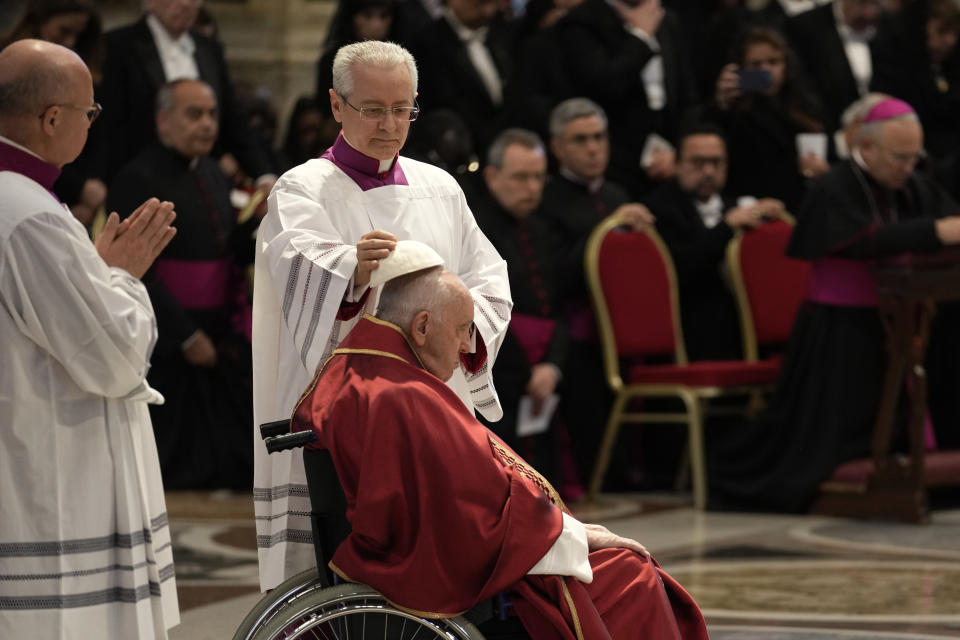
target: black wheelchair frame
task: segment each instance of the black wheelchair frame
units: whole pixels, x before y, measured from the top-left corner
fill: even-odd
[[[482,602],[461,617],[437,620],[419,617],[399,609],[370,587],[351,583],[341,583],[327,564],[337,546],[349,535],[351,528],[346,516],[346,500],[329,451],[304,448],[303,457],[311,506],[311,521],[316,567],[293,576],[263,597],[242,621],[233,640],[272,640],[362,638],[395,639],[432,637],[450,640],[529,640],[517,617],[508,615],[510,605],[504,593]],[[260,432],[269,453],[304,447],[317,439],[312,431],[290,432],[290,420],[282,420],[261,425]]]

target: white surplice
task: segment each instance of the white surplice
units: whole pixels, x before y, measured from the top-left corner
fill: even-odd
[[[268,455],[256,425],[289,418],[317,369],[363,314],[375,310],[377,290],[371,291],[362,311],[350,320],[337,319],[338,310],[350,286],[357,262],[355,245],[365,233],[375,229],[386,230],[401,239],[415,239],[433,247],[470,290],[474,301],[476,327],[487,349],[487,363],[473,376],[461,367],[448,383],[465,403],[493,421],[503,416],[490,374],[495,356],[507,328],[512,306],[505,263],[477,226],[460,187],[448,173],[430,165],[401,157],[397,159],[409,184],[377,187],[364,191],[329,159],[313,159],[283,175],[268,199],[269,207],[258,234],[254,289],[253,330],[255,445],[254,496],[262,589],[272,588],[291,575],[315,565],[309,516],[310,507],[300,450]]]
[[[166,638],[166,630],[179,622],[170,538],[155,442],[146,403],[163,399],[144,382],[157,331],[151,304],[143,284],[123,270],[106,266],[79,223],[42,185],[16,172],[0,171],[0,337],[3,356],[0,365],[0,639],[115,640]]]

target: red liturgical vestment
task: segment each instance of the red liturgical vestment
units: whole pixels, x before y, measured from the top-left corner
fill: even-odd
[[[702,615],[690,596],[652,561],[626,549],[606,549],[589,554],[594,577],[591,585],[566,576],[526,575],[561,535],[563,505],[553,488],[476,419],[448,386],[424,370],[399,327],[365,315],[321,369],[295,410],[293,425],[296,430],[312,428],[319,437],[313,446],[329,450],[345,493],[351,533],[337,549],[330,564],[342,577],[372,586],[398,606],[428,617],[453,617],[501,591],[507,591],[523,624],[536,640],[655,639],[707,639]]]

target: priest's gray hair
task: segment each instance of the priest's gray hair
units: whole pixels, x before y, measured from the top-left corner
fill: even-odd
[[[332,82],[334,91],[344,97],[349,97],[354,88],[353,67],[358,64],[363,64],[378,68],[388,69],[405,64],[410,72],[411,82],[411,99],[416,95],[418,84],[418,75],[415,61],[412,55],[404,48],[397,44],[389,42],[370,40],[355,43],[341,47],[335,56],[333,64]]]
[[[518,128],[511,128],[505,130],[498,135],[490,145],[487,155],[487,165],[498,169],[502,168],[506,150],[512,145],[518,145],[535,151],[541,155],[546,156],[544,144],[538,135],[530,130]]]
[[[434,315],[437,322],[442,322],[443,310],[455,290],[449,280],[443,277],[448,271],[441,266],[436,266],[399,276],[384,283],[379,299],[376,317],[399,326],[406,330],[415,316],[422,311],[427,311]]]
[[[582,97],[574,97],[559,103],[551,112],[549,119],[549,130],[552,137],[561,137],[563,129],[569,122],[581,118],[596,116],[602,121],[605,129],[608,125],[608,120],[605,112],[601,106],[592,100]]]
[[[155,100],[155,108],[156,112],[168,113],[174,109],[176,105],[175,94],[176,88],[181,85],[187,83],[197,83],[206,87],[216,99],[216,95],[212,87],[202,80],[186,78],[180,78],[166,83],[159,88]]]
[[[869,140],[877,141],[882,139],[883,133],[882,125],[891,122],[900,121],[915,122],[919,122],[919,118],[915,112],[909,112],[889,118],[863,124],[859,129],[856,141],[857,146],[860,146],[864,141]]]
[[[48,63],[41,66],[21,69],[13,73],[6,73],[0,83],[0,117],[9,117],[39,116],[50,106],[66,100],[67,92],[74,81],[70,67],[65,64]]]

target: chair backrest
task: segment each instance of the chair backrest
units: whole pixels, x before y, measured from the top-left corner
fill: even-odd
[[[599,224],[590,235],[585,252],[585,270],[604,352],[605,370],[611,387],[618,390],[622,385],[619,370],[619,359],[648,355],[670,355],[679,365],[687,362],[679,316],[679,302],[675,269],[667,248],[655,230],[629,231],[620,229],[626,222],[612,215]]]
[[[735,236],[727,246],[727,263],[737,300],[743,334],[744,354],[746,361],[756,361],[759,357],[759,346],[783,345],[789,337],[797,311],[807,296],[810,262],[787,257],[786,248],[793,229],[793,219],[786,215],[782,220],[773,221]]]

